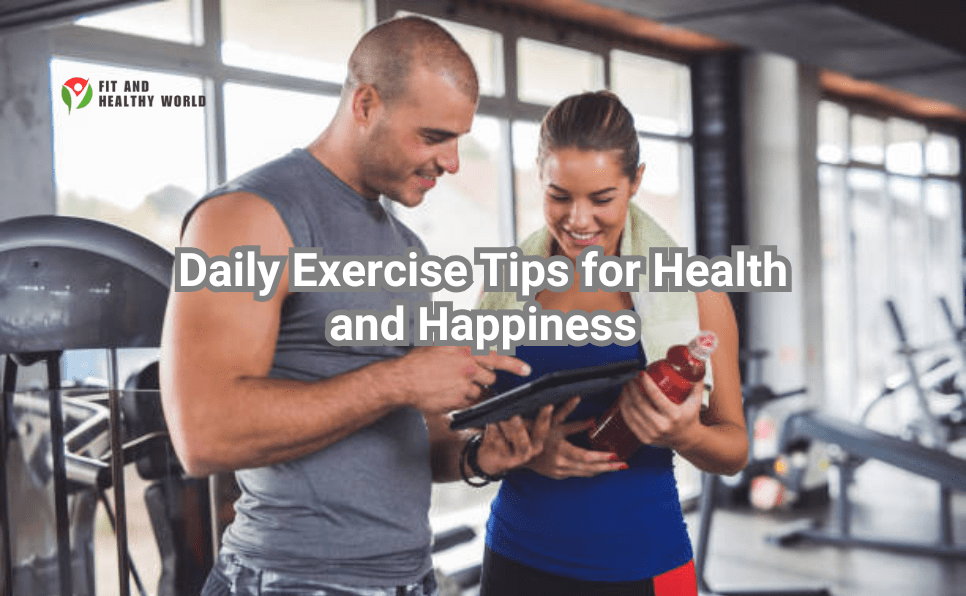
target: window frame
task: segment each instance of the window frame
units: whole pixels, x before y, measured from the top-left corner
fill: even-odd
[[[602,59],[604,88],[610,88],[612,52],[618,50],[676,63],[691,68],[693,56],[648,42],[557,18],[539,15],[520,7],[453,4],[439,0],[363,0],[365,29],[404,11],[494,31],[502,36],[502,74],[504,79],[503,96],[483,95],[479,101],[477,114],[495,118],[500,122],[499,209],[499,237],[502,245],[517,244],[516,196],[512,133],[514,121],[539,123],[550,106],[522,101],[518,98],[517,46],[520,39],[525,38],[592,53]],[[201,79],[206,100],[204,109],[207,188],[214,188],[227,181],[227,159],[224,85],[231,83],[336,97],[341,94],[342,84],[225,64],[221,59],[222,35],[222,0],[191,0],[189,6],[194,43],[182,43],[72,24],[55,27],[50,30],[52,57],[93,62],[154,72],[193,76]],[[694,158],[695,143],[693,102],[685,108],[692,112],[692,129],[686,134],[670,134],[638,129],[638,138],[672,142],[683,148],[682,157],[690,156],[679,172],[684,205],[681,216],[687,229],[681,243],[696,245]],[[696,497],[696,492],[681,495],[686,500]]]
[[[860,393],[863,382],[860,371],[870,366],[890,366],[882,360],[882,354],[864,355],[859,344],[859,305],[856,269],[856,227],[852,212],[859,193],[849,179],[854,174],[871,173],[883,178],[879,208],[885,223],[884,234],[888,246],[883,257],[883,266],[886,271],[886,294],[897,300],[896,289],[891,287],[900,273],[895,252],[900,249],[889,243],[898,218],[895,205],[897,198],[893,190],[894,183],[915,182],[919,188],[915,206],[918,233],[926,235],[920,239],[920,248],[926,251],[923,273],[924,290],[933,291],[930,248],[933,241],[929,227],[929,216],[926,204],[926,188],[930,182],[937,181],[959,186],[960,202],[952,210],[960,216],[957,224],[961,245],[966,233],[966,210],[963,205],[966,187],[966,170],[963,166],[963,139],[948,124],[934,121],[853,101],[833,94],[824,94],[821,100],[846,110],[845,159],[837,162],[821,159],[821,152],[816,150],[816,160],[820,169],[825,168],[842,179],[842,205],[837,208],[843,215],[837,230],[822,229],[822,235],[833,234],[845,240],[843,265],[848,274],[848,293],[844,306],[850,325],[848,336],[849,384],[847,394],[854,397],[852,403],[838,405],[841,415],[851,415],[863,405]],[[925,127],[925,133],[919,147],[924,155],[921,174],[911,174],[890,169],[886,157],[890,139],[889,120],[895,118]],[[852,117],[856,115],[881,121],[883,128],[883,163],[872,163],[855,159],[852,154]],[[932,174],[925,163],[926,145],[934,132],[957,139],[960,145],[960,171],[956,174]],[[963,294],[961,281],[959,291],[951,296],[946,295],[955,316],[963,318]],[[927,315],[925,328],[912,331],[922,333],[929,345],[934,344],[933,327],[927,323],[933,318]],[[927,295],[926,299],[930,312],[938,307],[933,302],[936,295]],[[846,388],[834,387],[835,392],[841,393]],[[883,368],[883,378],[890,371]],[[884,306],[880,317],[885,317]],[[909,324],[908,316],[903,323]]]

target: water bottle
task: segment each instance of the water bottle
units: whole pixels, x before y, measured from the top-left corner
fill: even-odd
[[[714,333],[709,331],[703,331],[686,345],[674,345],[669,348],[665,358],[651,363],[645,370],[640,372],[638,382],[641,392],[645,391],[643,381],[639,378],[646,373],[650,376],[665,395],[675,403],[680,404],[688,397],[696,384],[704,378],[706,362],[717,346],[717,339]],[[618,400],[605,414],[595,421],[594,427],[589,430],[590,446],[595,450],[612,452],[616,453],[619,459],[626,462],[641,446],[639,439],[628,427],[621,414]]]

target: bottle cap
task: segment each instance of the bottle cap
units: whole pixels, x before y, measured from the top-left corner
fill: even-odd
[[[710,355],[714,352],[717,346],[718,342],[716,335],[711,331],[701,331],[688,345],[689,350],[694,357],[703,360],[707,360]]]

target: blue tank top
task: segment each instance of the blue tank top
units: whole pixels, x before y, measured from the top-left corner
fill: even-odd
[[[681,508],[672,466],[672,453],[670,449],[644,446],[631,459],[627,470],[604,473],[592,478],[551,479],[528,469],[515,470],[507,476],[492,504],[487,526],[486,545],[503,556],[544,571],[581,580],[602,581],[630,581],[653,577],[687,563],[693,556]],[[494,387],[498,392],[550,372],[638,358],[643,369],[646,361],[639,344],[627,347],[586,345],[582,346],[517,346],[516,356],[532,365],[532,376],[523,378],[501,373]],[[597,394],[585,395],[569,420],[582,420],[601,415],[617,398],[621,389],[617,387]],[[586,433],[570,437],[571,442],[586,447]]]

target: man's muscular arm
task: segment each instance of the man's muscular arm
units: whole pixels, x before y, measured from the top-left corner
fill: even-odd
[[[190,475],[273,464],[312,453],[372,423],[395,408],[411,405],[431,414],[468,406],[479,394],[479,385],[492,382],[492,367],[520,373],[524,365],[519,360],[498,356],[472,356],[466,348],[418,348],[399,359],[380,362],[326,380],[306,382],[268,378],[277,339],[282,305],[288,294],[289,265],[285,267],[276,293],[269,301],[257,302],[250,292],[171,292],[165,319],[161,349],[161,388],[165,414],[175,449]],[[239,245],[259,245],[263,255],[287,255],[292,241],[279,215],[269,203],[254,195],[235,194],[209,200],[195,211],[185,231],[182,245],[199,248],[209,256],[224,255]]]

